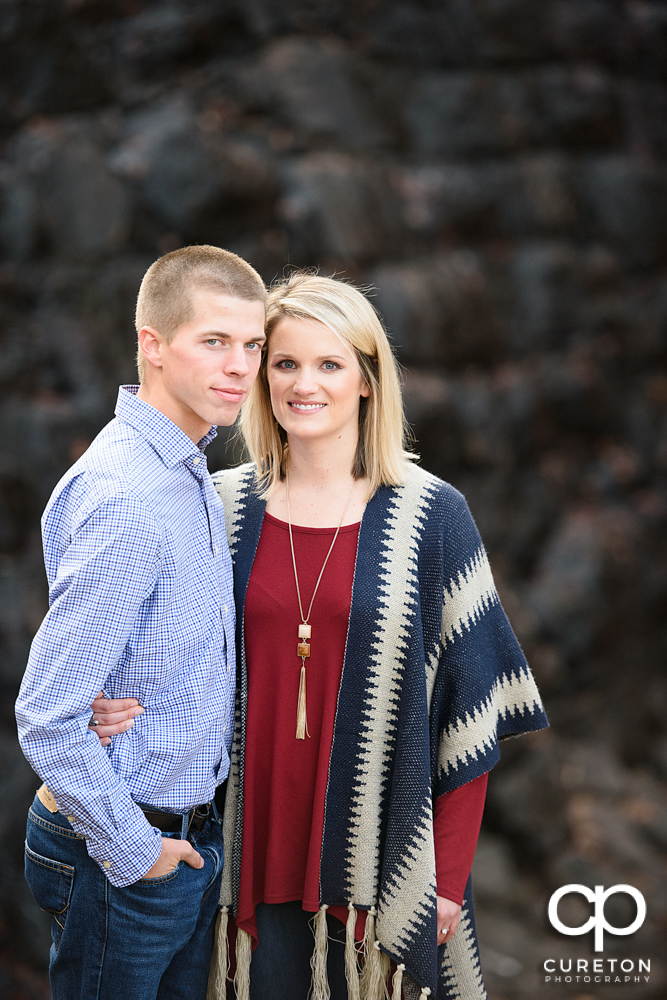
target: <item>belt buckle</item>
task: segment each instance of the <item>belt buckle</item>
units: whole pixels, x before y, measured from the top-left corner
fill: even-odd
[[[193,826],[196,831],[200,831],[211,814],[211,803],[207,803],[191,810],[188,823],[188,832]]]

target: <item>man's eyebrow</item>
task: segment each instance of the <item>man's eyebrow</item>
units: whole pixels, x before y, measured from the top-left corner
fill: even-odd
[[[216,336],[225,339],[229,339],[232,335],[232,334],[219,330],[212,330],[208,331],[203,331],[201,335],[203,338]],[[245,338],[248,342],[259,343],[265,343],[267,339],[265,334],[263,334],[256,336],[249,336]]]

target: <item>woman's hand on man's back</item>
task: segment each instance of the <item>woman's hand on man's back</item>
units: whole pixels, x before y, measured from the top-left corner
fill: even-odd
[[[117,699],[106,699],[101,690],[91,706],[91,719],[88,727],[98,735],[103,746],[109,745],[111,741],[110,737],[121,734],[133,726],[135,718],[144,712],[144,709],[135,698]]]

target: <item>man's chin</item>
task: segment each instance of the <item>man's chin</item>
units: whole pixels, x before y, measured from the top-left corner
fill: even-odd
[[[231,426],[236,421],[242,404],[242,399],[237,402],[227,401],[220,401],[220,404],[210,410],[206,415],[206,419],[210,419],[212,425],[223,426]]]

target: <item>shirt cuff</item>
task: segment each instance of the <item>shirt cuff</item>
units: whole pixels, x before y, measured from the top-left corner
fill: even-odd
[[[139,829],[125,830],[113,840],[87,840],[87,849],[90,857],[95,860],[110,883],[116,887],[125,887],[141,879],[153,866],[159,858],[162,848],[162,835],[158,829],[150,826],[146,823]]]

